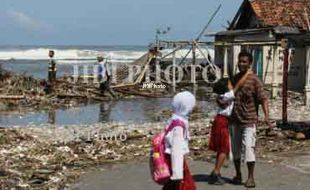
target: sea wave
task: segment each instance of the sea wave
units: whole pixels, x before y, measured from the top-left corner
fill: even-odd
[[[95,59],[98,54],[102,54],[104,56],[115,59],[128,60],[137,58],[144,54],[144,52],[142,51],[109,51],[103,52],[95,50],[87,50],[73,49],[69,49],[65,50],[55,49],[55,58],[58,60],[84,60]],[[0,50],[0,60],[44,60],[48,59],[48,53],[49,49],[43,48],[36,48],[38,49],[16,50]]]
[[[76,62],[77,63],[90,63],[95,62],[97,54],[101,54],[109,59],[113,62],[129,62],[138,58],[145,54],[147,50],[143,51],[132,51],[128,50],[110,51],[103,51],[103,52],[96,50],[92,50],[84,49],[86,50],[76,49],[54,49],[55,53],[55,58],[58,62],[63,64]],[[0,60],[4,61],[17,60],[48,60],[48,53],[49,49],[45,48],[34,48],[36,49],[6,50],[0,49]],[[197,50],[197,58],[204,58],[203,54],[206,55],[210,55],[213,59],[214,55],[214,49],[203,49],[202,51],[203,53]],[[183,58],[187,54],[188,50],[184,49],[176,52],[176,58]],[[165,55],[172,51],[171,49],[166,49],[161,52]],[[192,58],[190,53],[188,58]],[[168,58],[172,58],[171,54]]]

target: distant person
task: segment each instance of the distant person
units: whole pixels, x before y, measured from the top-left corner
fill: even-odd
[[[256,128],[258,120],[258,106],[261,104],[263,108],[265,119],[266,124],[272,127],[269,120],[269,113],[268,98],[262,83],[255,74],[249,74],[241,88],[236,92],[235,97],[234,108],[232,114],[232,146],[236,175],[233,179],[234,184],[242,184],[241,163],[241,154],[243,153],[244,162],[247,163],[248,171],[248,178],[245,183],[245,187],[249,188],[253,188],[256,186],[254,178],[254,172],[256,159],[255,155],[256,133]],[[247,52],[241,52],[238,57],[238,67],[240,72],[234,76],[232,81],[234,87],[248,71],[251,67],[253,60],[253,58],[251,54]]]
[[[169,182],[164,185],[163,190],[195,190],[196,188],[194,181],[192,177],[187,163],[185,160],[185,155],[189,153],[189,149],[188,145],[190,137],[189,132],[189,128],[188,117],[191,112],[196,104],[196,100],[193,94],[187,91],[179,93],[173,97],[172,108],[173,114],[168,123],[165,130],[169,130],[169,128],[173,127],[167,134],[165,138],[165,152],[172,172]]]
[[[55,52],[53,50],[49,50],[49,55],[48,53],[49,58],[49,62],[48,75],[48,81],[50,82],[54,82],[56,79],[56,72],[57,70],[56,65],[56,61],[54,59]]]
[[[113,96],[111,97],[115,97],[115,95],[112,89],[110,88],[112,76],[111,78],[111,72],[108,67],[107,62],[107,61],[102,55],[98,55],[97,57],[98,65],[99,63],[98,70],[98,80],[100,85],[99,86],[100,91],[102,95],[107,91]]]
[[[217,83],[214,88],[214,92],[220,96],[216,99],[219,107],[217,114],[213,122],[211,129],[211,134],[209,144],[209,149],[215,151],[217,154],[215,166],[211,174],[211,179],[210,184],[221,185],[225,183],[221,176],[221,169],[224,164],[225,160],[228,156],[230,152],[230,143],[229,124],[229,120],[233,109],[234,103],[235,94],[240,87],[242,86],[245,81],[247,76],[251,73],[250,69],[247,75],[246,73],[234,88],[233,88],[230,80],[222,79]]]

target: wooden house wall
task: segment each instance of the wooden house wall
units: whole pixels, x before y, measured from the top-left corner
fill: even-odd
[[[229,69],[228,73],[236,74],[238,71],[237,65],[238,63],[238,55],[242,49],[247,48],[262,48],[263,52],[262,56],[263,58],[263,74],[261,78],[262,82],[267,85],[276,84],[281,87],[282,82],[283,78],[283,63],[284,59],[283,48],[278,45],[266,45],[262,46],[256,45],[243,47],[239,45],[235,45],[233,46],[226,46],[227,50],[227,57],[228,69]],[[303,91],[305,84],[305,74],[306,66],[305,68],[306,56],[306,48],[301,47],[294,49],[294,54],[290,53],[289,71],[288,86],[290,90]],[[215,63],[224,69],[225,55],[225,46],[215,46]]]

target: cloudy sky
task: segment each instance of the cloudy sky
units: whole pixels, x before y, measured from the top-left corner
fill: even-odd
[[[207,22],[220,3],[224,5],[208,30],[208,32],[222,31],[227,24],[227,20],[231,20],[242,2],[242,0],[159,0],[152,1],[150,0],[43,0],[0,0],[1,4],[0,9],[0,45],[145,45],[154,39],[155,31],[158,28],[165,29],[168,25],[172,29],[166,36],[166,38],[173,39],[192,39],[196,37]]]

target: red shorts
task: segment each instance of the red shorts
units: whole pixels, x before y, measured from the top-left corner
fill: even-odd
[[[221,115],[217,115],[214,120],[211,130],[211,135],[209,143],[209,149],[214,151],[218,153],[222,153],[229,154],[230,150],[230,143],[229,126],[228,124],[229,122],[227,117]]]

